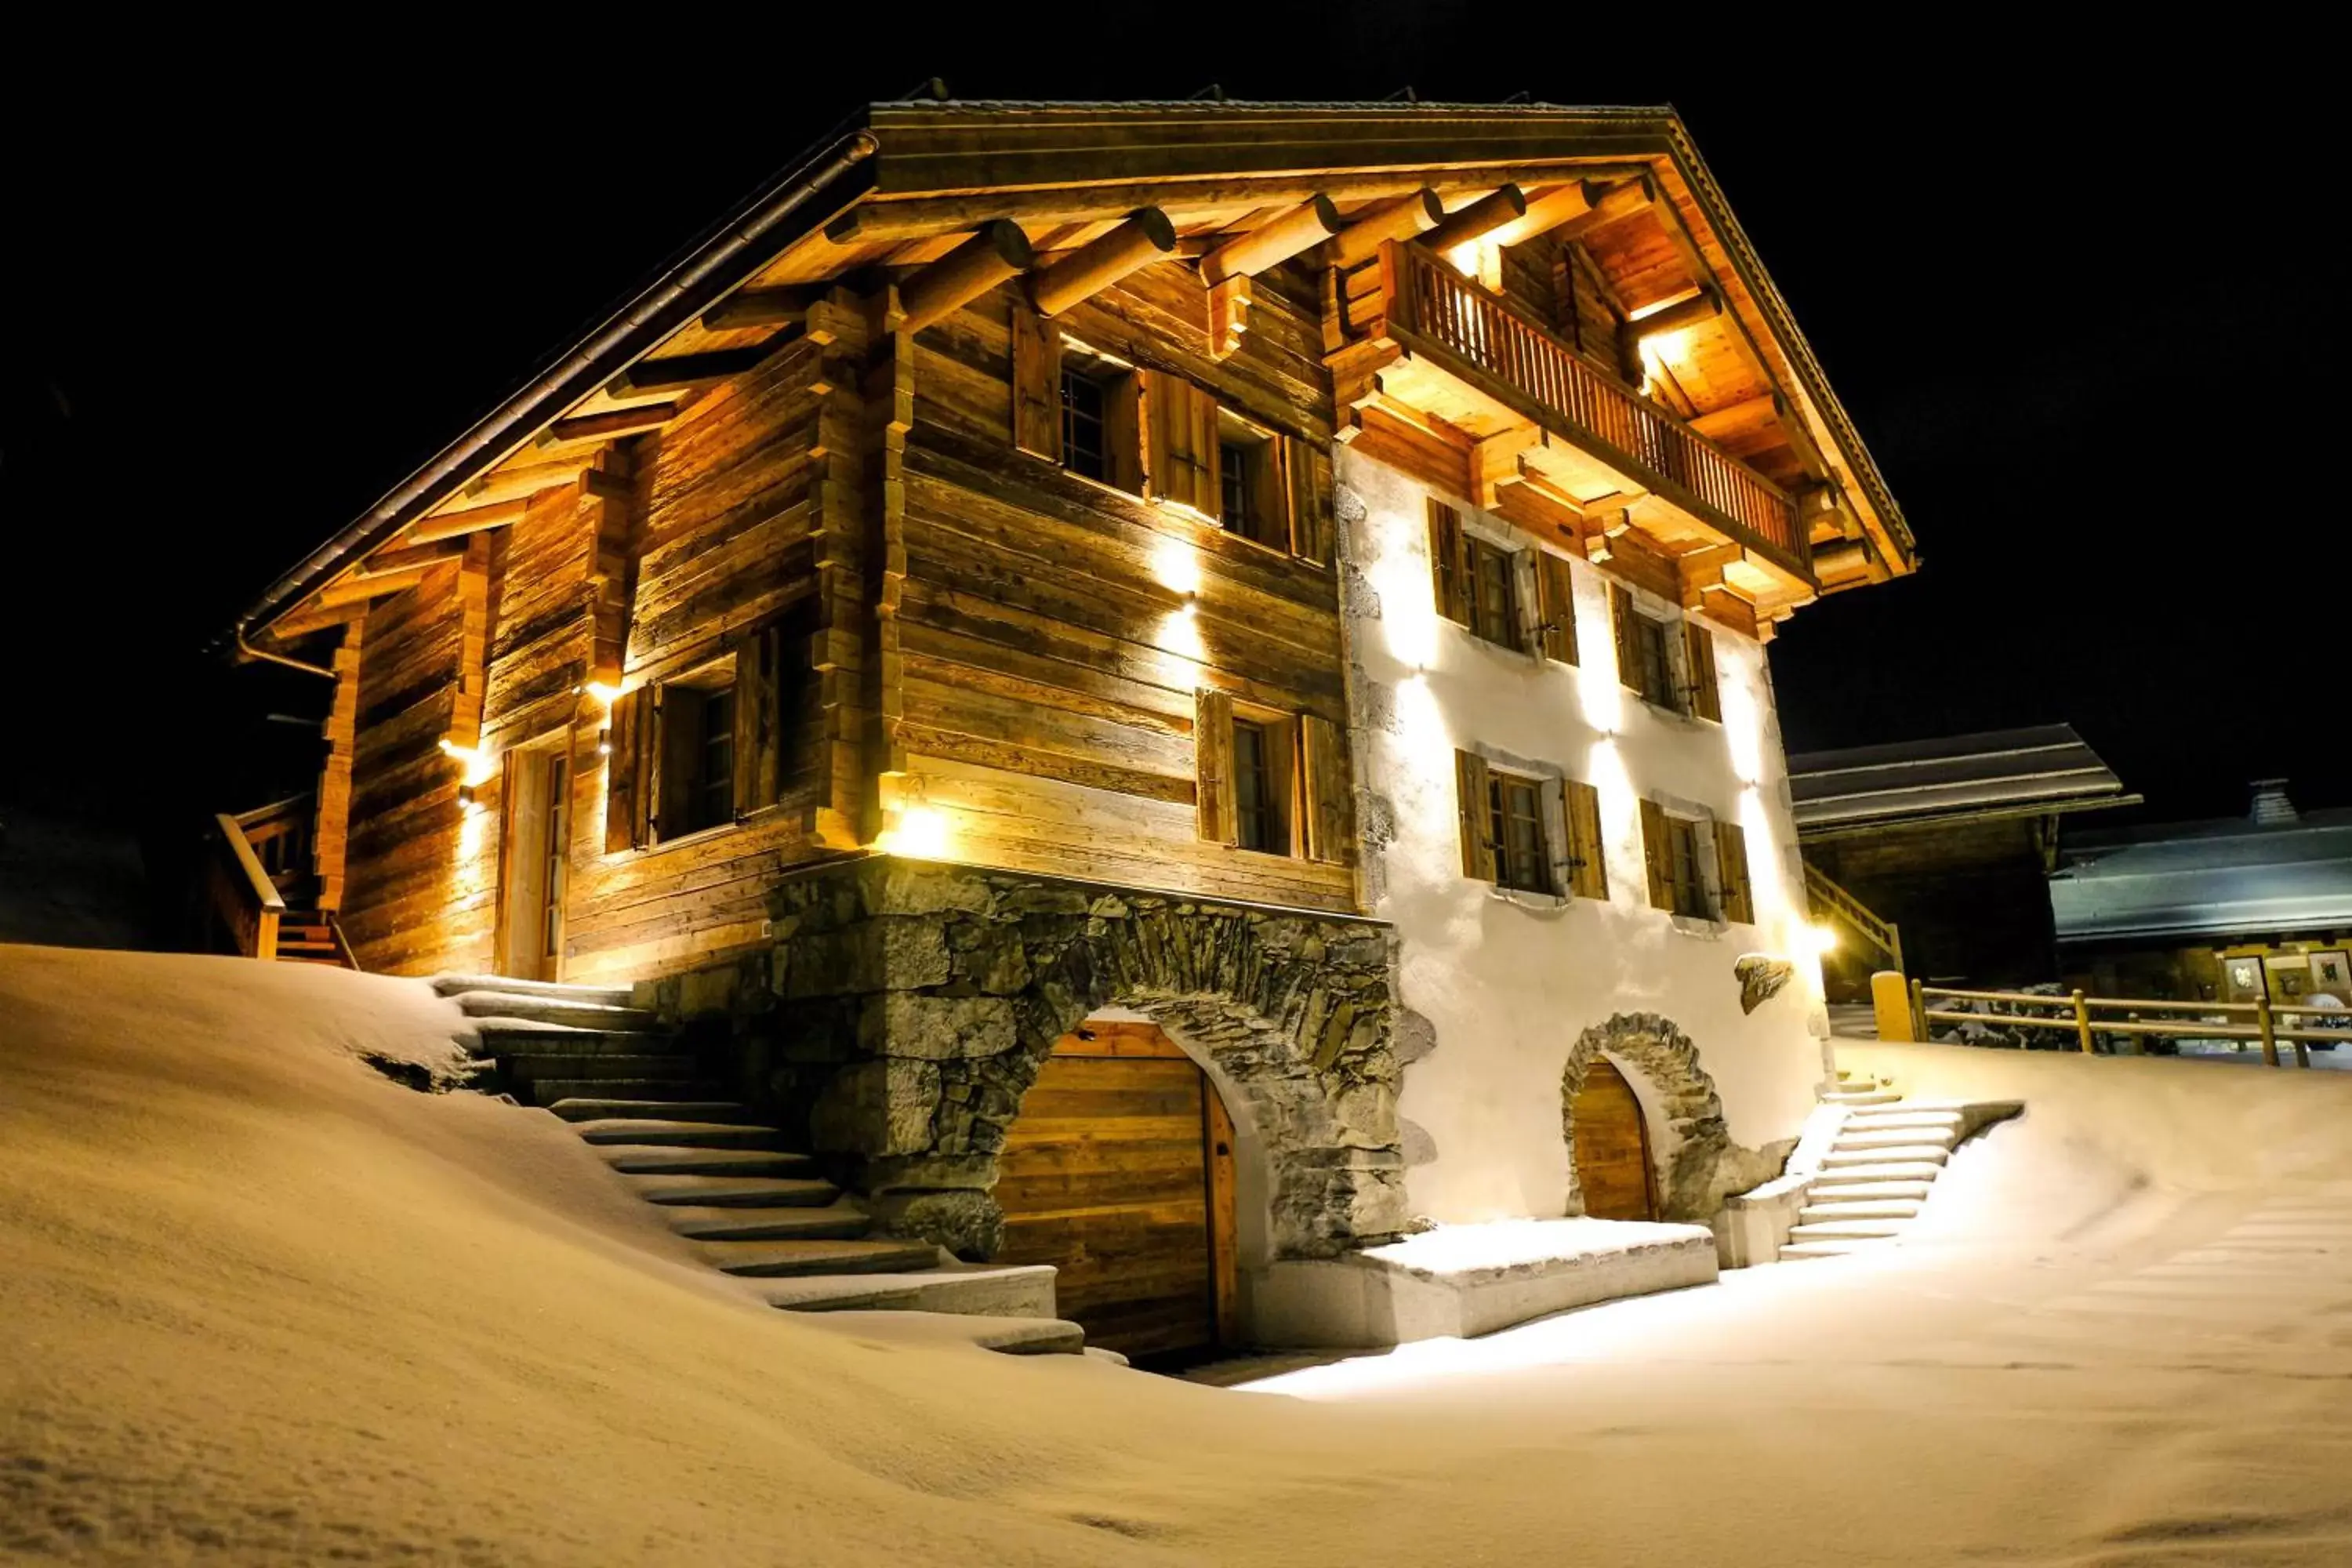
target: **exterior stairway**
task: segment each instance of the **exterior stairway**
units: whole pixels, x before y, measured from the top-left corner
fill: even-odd
[[[1877,1080],[1854,1080],[1841,1073],[1839,1089],[1822,1094],[1823,1102],[1844,1108],[1844,1120],[1807,1190],[1798,1221],[1778,1256],[1784,1260],[1836,1257],[1872,1249],[1892,1242],[1919,1212],[1955,1147],[1969,1129],[1965,1107],[1943,1101],[1909,1100]]]
[[[930,1243],[873,1237],[867,1215],[823,1175],[814,1156],[790,1149],[781,1130],[758,1123],[707,1074],[694,1051],[654,1015],[629,1005],[629,991],[483,976],[442,976],[432,983],[472,1020],[475,1053],[495,1062],[499,1084],[524,1104],[542,1107],[561,1118],[713,1268],[751,1280],[772,1305],[791,1310],[896,1310],[960,1314],[994,1320],[977,1337],[983,1345],[1014,1353],[1079,1352],[1084,1347],[1080,1327],[1054,1318],[1054,1268],[1044,1266],[1003,1267],[960,1263]]]

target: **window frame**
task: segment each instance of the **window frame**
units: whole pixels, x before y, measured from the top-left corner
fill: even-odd
[[[1558,858],[1545,805],[1547,779],[1490,765],[1487,771],[1489,836],[1494,870],[1493,885],[1499,889],[1558,896],[1553,867]],[[1532,830],[1532,842],[1524,846],[1514,845],[1513,825],[1527,824]],[[1522,814],[1512,811],[1512,796],[1523,795],[1527,810]]]

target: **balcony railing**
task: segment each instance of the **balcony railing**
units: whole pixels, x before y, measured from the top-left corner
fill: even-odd
[[[1406,347],[1434,348],[1515,394],[1539,424],[1567,423],[1562,435],[1589,437],[1609,450],[1595,454],[1654,492],[1740,542],[1757,542],[1809,574],[1811,552],[1792,500],[1771,481],[1697,435],[1669,412],[1597,372],[1564,342],[1527,321],[1428,249],[1392,242],[1381,256],[1389,329],[1416,342]]]

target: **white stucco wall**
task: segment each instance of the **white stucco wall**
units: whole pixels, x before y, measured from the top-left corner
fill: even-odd
[[[1780,733],[1761,645],[1717,628],[1721,725],[1654,710],[1619,684],[1604,574],[1573,560],[1580,665],[1573,668],[1487,645],[1434,613],[1424,489],[1412,479],[1342,448],[1337,475],[1366,510],[1346,526],[1350,650],[1360,668],[1359,782],[1392,806],[1393,838],[1370,855],[1376,912],[1401,933],[1401,1002],[1434,1024],[1435,1049],[1405,1067],[1400,1110],[1427,1139],[1408,1137],[1409,1195],[1414,1213],[1454,1223],[1564,1213],[1570,1169],[1561,1127],[1561,1071],[1578,1034],[1620,1012],[1662,1013],[1688,1034],[1721,1097],[1730,1136],[1750,1148],[1797,1136],[1824,1073],[1827,1023],[1811,949]],[[1502,892],[1462,874],[1454,792],[1456,747],[1549,766],[1596,785],[1607,849],[1609,900],[1556,900]],[[1637,802],[1645,796],[1738,821],[1747,831],[1757,925],[1727,926],[1676,918],[1649,906]],[[1734,961],[1759,951],[1797,960],[1799,979],[1751,1016],[1742,1016]],[[1660,1143],[1655,1086],[1627,1070]],[[1465,521],[1497,538],[1511,531],[1500,520],[1465,510]]]

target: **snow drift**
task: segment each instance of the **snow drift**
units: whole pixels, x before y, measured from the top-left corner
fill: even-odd
[[[474,1096],[415,1094],[362,1058],[447,1068],[456,1011],[421,984],[292,964],[0,947],[0,1556],[131,1562],[1306,1563],[1385,1563],[2342,1562],[2352,1555],[2352,1184],[2340,1175],[2352,1103],[2332,1075],[2248,1075],[2216,1138],[2264,1137],[2263,1154],[2208,1151],[2193,1104],[2148,1146],[2084,1133],[2118,1115],[2109,1067],[2194,1068],[2032,1058],[2026,1120],[1990,1133],[1956,1162],[1951,1217],[1929,1241],[1871,1259],[1752,1269],[1716,1288],[1609,1305],[1487,1337],[1340,1362],[1261,1384],[1301,1399],[1194,1387],[1075,1358],[994,1357],[919,1323],[793,1318],[700,1268],[552,1118]]]

